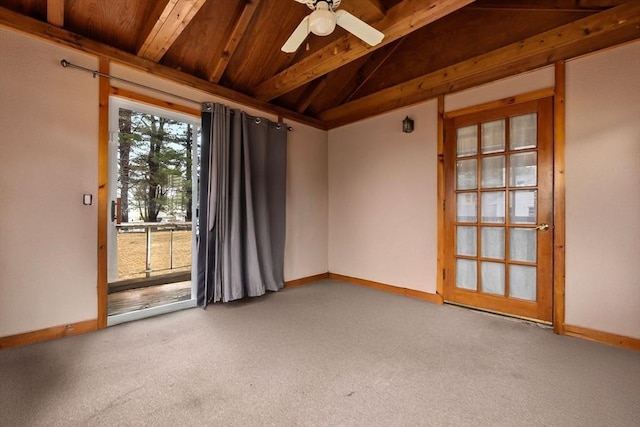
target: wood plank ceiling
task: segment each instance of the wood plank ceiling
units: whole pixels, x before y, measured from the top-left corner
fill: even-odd
[[[321,128],[332,128],[448,93],[640,38],[640,0],[342,0],[341,7],[381,30],[386,35],[381,45],[370,47],[339,27],[327,37],[311,36],[295,54],[285,54],[279,50],[296,26],[310,11],[305,5],[286,0],[0,0],[0,24],[106,57],[273,113]]]

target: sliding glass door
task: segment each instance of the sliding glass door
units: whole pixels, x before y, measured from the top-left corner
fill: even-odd
[[[110,97],[109,193],[110,199],[108,249],[108,325],[175,310],[195,306],[195,295],[192,277],[195,249],[195,225],[198,146],[200,123],[199,118],[117,97]]]

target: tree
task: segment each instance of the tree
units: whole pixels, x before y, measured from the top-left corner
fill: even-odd
[[[185,213],[186,211],[185,220],[188,221],[192,221],[192,151],[193,129],[192,125],[188,125],[186,137],[184,141],[185,149],[185,170],[184,193],[187,196],[185,201],[186,205]]]
[[[121,214],[122,222],[128,222],[129,204],[130,168],[130,153],[133,140],[137,135],[133,134],[131,129],[132,111],[130,110],[121,108],[119,112],[119,135],[118,158],[119,185],[120,189],[121,209]]]
[[[184,196],[178,195],[191,186],[184,181],[190,181],[191,157],[190,151],[192,130],[188,124],[149,114],[124,110],[120,111],[120,149],[119,170],[121,194],[124,209],[124,195],[126,192],[126,209],[130,208],[131,201],[138,210],[144,222],[158,222],[160,211],[174,214],[178,211],[188,217],[191,212],[185,212],[191,205],[182,203],[176,204],[174,198],[179,197],[184,200]]]

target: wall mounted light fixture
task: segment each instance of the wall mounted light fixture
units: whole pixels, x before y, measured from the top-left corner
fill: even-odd
[[[413,120],[407,116],[402,122],[402,131],[405,133],[409,133],[413,132],[414,128],[414,120]]]

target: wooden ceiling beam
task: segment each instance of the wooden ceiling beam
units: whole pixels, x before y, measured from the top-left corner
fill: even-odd
[[[311,83],[308,88],[304,91],[296,107],[296,111],[299,113],[304,113],[316,97],[326,88],[327,84],[327,78],[328,77],[324,76],[319,79]]]
[[[581,7],[590,8],[605,8],[614,7],[624,3],[625,0],[577,0]]]
[[[640,38],[640,0],[633,0],[611,9],[590,16],[470,59],[383,90],[373,94],[325,111],[319,115],[329,129],[347,124],[399,108],[425,101],[440,96],[548,65],[560,60],[568,59],[600,49]]]
[[[309,82],[392,42],[418,29],[471,3],[474,0],[405,0],[388,10],[384,18],[374,24],[376,28],[384,33],[385,37],[381,43],[376,46],[370,46],[352,35],[348,34],[329,44],[257,86],[254,93],[257,98],[269,101]]]
[[[359,18],[364,20],[367,22],[375,22],[383,18],[386,13],[386,9],[380,0],[350,0],[344,3],[341,7],[348,11]]]
[[[573,12],[592,13],[597,12],[622,4],[626,0],[532,0],[510,1],[480,0],[476,0],[473,4],[469,6],[469,9],[484,10],[503,10],[527,12]]]
[[[60,27],[64,27],[64,0],[47,0],[47,23]]]
[[[214,59],[216,64],[212,66],[212,70],[208,77],[212,83],[218,83],[222,77],[229,63],[231,58],[235,52],[249,25],[260,2],[260,0],[250,0],[245,3],[239,17],[236,21],[228,37],[221,55]]]
[[[138,55],[144,58],[157,62],[160,60],[207,0],[167,0],[157,2],[156,7],[152,14],[152,18],[147,24],[143,33],[143,41],[138,50]]]
[[[38,38],[101,57],[123,64],[139,71],[160,77],[232,102],[241,104],[247,107],[256,109],[265,113],[284,117],[320,129],[325,129],[324,122],[281,107],[276,106],[211,82],[154,62],[85,37],[26,16],[0,6],[0,26],[13,29]]]
[[[393,54],[406,38],[401,38],[392,45],[389,48],[384,54],[379,56],[380,57],[373,58],[358,71],[355,75],[355,81],[353,87],[349,92],[344,102],[349,102],[357,93],[373,76],[378,70]]]

